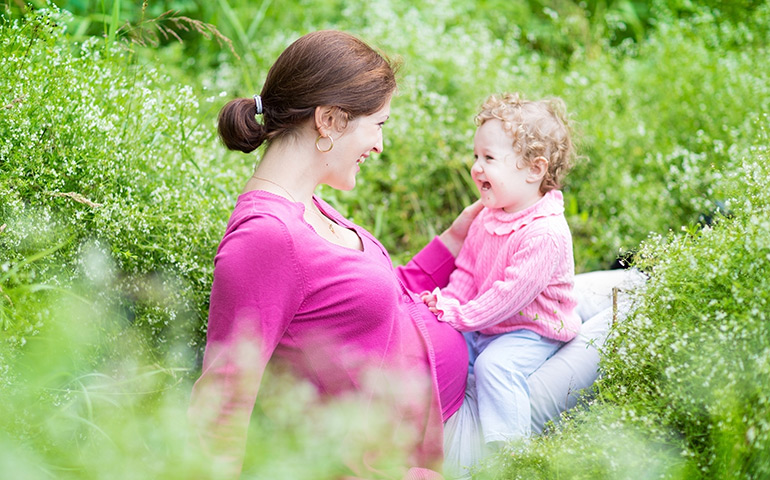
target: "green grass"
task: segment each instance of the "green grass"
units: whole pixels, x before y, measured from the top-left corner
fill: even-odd
[[[254,94],[278,53],[301,34],[320,27],[349,30],[403,62],[383,154],[367,162],[355,192],[320,192],[344,213],[374,232],[399,262],[404,262],[477,195],[468,177],[475,110],[489,93],[518,90],[530,97],[562,96],[576,122],[582,162],[568,175],[565,197],[579,272],[607,266],[619,252],[634,250],[652,276],[639,310],[615,331],[603,355],[603,377],[596,400],[513,457],[502,455],[477,474],[479,478],[638,478],[765,478],[770,474],[768,399],[767,273],[770,267],[767,180],[770,8],[766,2],[538,2],[436,0],[418,5],[406,1],[277,3],[224,0],[217,2],[60,2],[71,14],[35,1],[25,15],[17,2],[6,2],[0,25],[0,393],[5,408],[0,433],[0,470],[16,478],[187,478],[210,467],[186,451],[185,408],[203,344],[213,257],[234,201],[257,158],[226,152],[215,137],[215,114],[229,98]],[[335,436],[353,413],[354,398],[318,408],[308,387],[275,377],[253,420],[246,476],[278,478],[336,478],[345,468],[334,458]],[[723,201],[732,215],[706,230],[697,228],[698,215],[712,210]]]

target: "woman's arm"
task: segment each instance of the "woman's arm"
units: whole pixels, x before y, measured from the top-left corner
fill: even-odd
[[[474,219],[483,208],[480,198],[472,204],[464,208],[460,214],[453,222],[450,227],[440,234],[439,238],[455,258],[458,255]]]
[[[416,255],[407,265],[397,268],[397,273],[400,279],[410,291],[417,292],[432,290],[437,287],[442,288],[448,284],[449,277],[455,267],[454,260],[461,248],[473,220],[483,207],[480,200],[477,201],[465,208],[447,229],[434,239]]]
[[[303,296],[303,286],[296,265],[291,239],[283,224],[272,218],[259,217],[251,219],[229,228],[220,246],[215,262],[214,280],[212,288],[206,348],[202,374],[193,388],[188,416],[194,432],[192,448],[201,449],[201,454],[211,457],[211,464],[223,478],[237,478],[241,470],[249,422],[266,364],[295,314]]]

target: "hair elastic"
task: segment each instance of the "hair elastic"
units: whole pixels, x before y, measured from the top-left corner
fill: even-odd
[[[257,94],[253,96],[253,97],[255,101],[256,113],[256,115],[259,115],[263,113],[262,101],[260,95]]]

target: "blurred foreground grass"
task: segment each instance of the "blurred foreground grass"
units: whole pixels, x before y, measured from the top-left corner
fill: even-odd
[[[405,1],[276,3],[223,1],[145,4],[62,2],[72,13],[37,8],[22,16],[17,2],[6,3],[0,26],[0,395],[4,408],[0,432],[0,471],[9,478],[192,478],[212,468],[186,450],[186,406],[200,358],[214,253],[231,208],[256,159],[225,152],[214,137],[216,112],[230,97],[252,95],[280,50],[304,32],[319,28],[347,29],[404,61],[383,154],[366,165],[355,193],[322,190],[322,195],[380,238],[399,262],[408,258],[476,196],[467,176],[475,108],[491,92],[518,90],[529,96],[561,95],[576,119],[584,161],[569,175],[565,195],[579,271],[605,267],[619,252],[633,249],[653,275],[641,309],[616,332],[603,357],[605,375],[595,402],[513,457],[502,455],[477,475],[481,478],[638,478],[642,471],[649,478],[767,478],[769,471],[767,289],[770,236],[767,220],[768,38],[770,11],[767,2],[522,2],[438,0],[417,5]],[[253,419],[245,475],[257,478],[337,478],[344,470],[334,455],[341,426],[355,412],[353,399],[316,409],[310,388],[275,376]],[[733,214],[712,229],[698,230],[698,214],[711,211],[719,201]],[[140,44],[160,24],[174,29],[184,42],[168,37]],[[177,24],[160,14],[173,6],[191,20]],[[233,48],[190,27],[194,24],[233,40]]]

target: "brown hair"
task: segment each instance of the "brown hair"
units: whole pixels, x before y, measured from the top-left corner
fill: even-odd
[[[576,156],[571,136],[571,127],[563,100],[558,98],[536,101],[525,100],[517,93],[507,93],[500,96],[492,95],[485,102],[475,119],[477,126],[481,126],[485,121],[495,118],[502,121],[504,130],[512,137],[514,149],[521,154],[524,161],[529,164],[541,155],[548,161],[547,171],[539,190],[544,194],[551,190],[561,188],[564,177],[573,164]]]
[[[358,38],[340,31],[326,30],[306,34],[294,42],[282,52],[269,71],[260,95],[263,106],[262,123],[258,122],[254,98],[240,98],[232,100],[220,111],[218,122],[219,135],[227,148],[248,153],[256,149],[264,142],[295,132],[298,126],[313,116],[317,106],[327,105],[336,107],[338,117],[343,125],[359,116],[372,114],[381,108],[396,90],[395,65]]]

